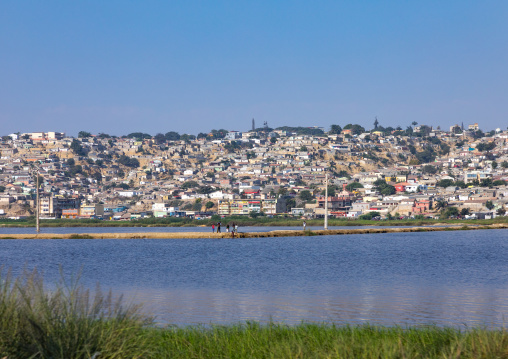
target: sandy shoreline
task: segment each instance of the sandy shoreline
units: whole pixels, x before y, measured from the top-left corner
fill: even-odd
[[[323,230],[308,230],[304,232],[303,230],[277,230],[266,232],[242,232],[235,235],[235,237],[244,238],[281,237],[306,236],[333,235],[360,234],[393,233],[428,232],[460,230],[495,229],[504,229],[508,228],[508,224],[502,224],[453,226],[443,227],[429,227],[391,228],[365,228],[345,229]],[[231,238],[233,234],[229,233],[193,232],[170,232],[106,233],[91,233],[67,234],[46,233],[34,234],[0,234],[0,239],[77,239],[81,238],[88,239],[177,239],[222,238]]]

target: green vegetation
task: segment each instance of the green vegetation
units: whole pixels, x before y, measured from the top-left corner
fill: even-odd
[[[96,219],[66,219],[40,220],[41,227],[183,227],[208,226],[220,220],[224,224],[235,222],[241,227],[250,226],[291,226],[300,227],[302,222],[300,218],[286,217],[272,217],[264,215],[253,218],[246,216],[232,216],[224,217],[214,216],[210,219],[203,219],[199,220],[186,217],[145,218],[127,221],[108,221]],[[329,218],[329,226],[367,226],[371,225],[382,226],[416,226],[438,224],[464,224],[464,220],[440,218],[441,219],[432,219],[428,218],[424,219],[384,220],[376,221],[357,219],[335,218]],[[19,220],[5,219],[0,219],[0,227],[35,227],[35,220],[33,216],[28,218]],[[483,220],[468,220],[467,224],[477,224],[486,225],[500,223],[508,223],[508,217],[496,217],[495,219]],[[307,219],[307,226],[323,226],[323,219]]]
[[[0,356],[7,358],[131,358],[149,355],[148,338],[142,334],[151,323],[151,319],[141,314],[139,306],[124,307],[121,300],[115,300],[111,293],[104,295],[98,287],[93,297],[90,296],[89,291],[78,285],[76,281],[67,284],[62,280],[54,291],[47,291],[44,287],[42,277],[36,272],[25,274],[14,280],[11,275],[0,272]]]
[[[320,129],[311,127],[299,127],[284,126],[276,128],[276,130],[286,131],[291,133],[295,133],[298,135],[305,135],[320,136],[324,135],[324,131]]]
[[[387,184],[385,180],[383,179],[378,179],[373,183],[374,185],[381,194],[386,196],[387,195],[392,195],[396,193],[396,190],[394,186]]]
[[[68,238],[71,239],[93,239],[93,237],[87,234],[70,234]]]
[[[507,358],[508,332],[504,329],[491,329],[475,328],[464,331],[457,329],[432,326],[410,327],[387,327],[364,325],[360,326],[304,323],[294,326],[272,323],[264,325],[254,322],[223,326],[155,327],[151,317],[142,314],[139,306],[124,307],[121,300],[115,300],[111,291],[105,296],[98,287],[93,297],[75,281],[68,283],[62,280],[51,292],[44,288],[42,277],[36,272],[28,273],[16,279],[11,276],[0,272],[0,356],[8,358],[227,358],[428,358]]]
[[[128,167],[135,168],[139,167],[140,163],[139,163],[138,159],[129,157],[125,155],[121,155],[118,159],[118,163]]]
[[[353,183],[349,183],[346,187],[346,190],[350,192],[352,192],[356,189],[358,188],[362,188],[364,187],[363,184],[362,184],[358,182],[351,182]]]
[[[372,211],[368,213],[360,216],[360,219],[363,220],[372,220],[374,218],[379,217],[381,216],[380,212],[374,211]]]
[[[71,150],[78,156],[83,156],[83,157],[87,155],[87,151],[84,149],[79,141],[75,139],[73,139],[70,146]]]

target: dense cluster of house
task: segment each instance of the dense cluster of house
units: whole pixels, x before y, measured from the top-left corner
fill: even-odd
[[[374,212],[382,217],[435,216],[447,208],[456,207],[463,216],[492,217],[506,214],[508,196],[508,131],[497,129],[484,135],[475,124],[466,129],[453,125],[448,132],[426,126],[415,126],[411,131],[383,130],[359,131],[354,127],[326,133],[322,130],[309,133],[287,130],[217,131],[197,137],[188,135],[150,136],[141,133],[120,137],[82,133],[77,139],[58,132],[36,132],[3,136],[0,145],[0,218],[21,218],[35,214],[38,176],[40,189],[40,215],[44,218],[96,218],[126,220],[148,217],[183,217],[204,218],[216,215],[323,217],[327,207],[328,216],[354,218]]]

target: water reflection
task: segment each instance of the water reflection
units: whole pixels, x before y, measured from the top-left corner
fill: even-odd
[[[247,320],[284,322],[292,325],[303,321],[343,323],[368,323],[388,325],[430,324],[462,326],[504,326],[508,310],[508,230],[408,233],[367,235],[209,240],[205,239],[137,240],[0,240],[0,257],[4,266],[13,268],[14,274],[20,273],[25,266],[29,269],[36,267],[44,271],[46,282],[58,281],[60,264],[71,275],[82,269],[82,283],[90,289],[99,281],[103,289],[111,288],[115,293],[123,293],[129,301],[145,303],[145,309],[154,314],[160,324],[228,324]]]
[[[201,290],[180,288],[175,290],[146,289],[142,291],[126,292],[128,297],[138,302],[144,302],[147,310],[158,315],[156,319],[161,325],[170,324],[184,325],[191,324],[225,324],[249,320],[265,322],[273,321],[296,325],[302,321],[344,324],[350,323],[357,324],[367,323],[387,325],[414,325],[431,324],[451,326],[503,326],[508,307],[505,299],[508,295],[508,289],[492,290],[485,288],[476,288],[457,295],[453,289],[431,288],[399,288],[394,292],[379,290],[350,293],[343,295],[325,296],[318,293],[294,295],[255,292],[247,293],[236,293],[225,290]]]

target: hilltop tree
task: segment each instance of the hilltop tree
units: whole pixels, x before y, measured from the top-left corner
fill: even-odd
[[[89,132],[84,131],[80,131],[78,134],[78,138],[86,138],[91,137],[91,133]]]
[[[133,138],[139,141],[141,141],[144,139],[148,139],[152,137],[152,136],[146,133],[139,132],[135,132],[127,135],[126,137],[131,138]]]
[[[173,131],[169,131],[171,132],[167,132],[165,135],[166,140],[171,141],[177,141],[180,139],[180,135],[177,132]]]
[[[166,138],[162,133],[157,133],[153,138],[153,141],[154,139],[155,143],[160,144],[164,142],[165,142]]]
[[[358,135],[365,132],[365,128],[357,124],[346,124],[348,125],[344,126],[344,130],[349,129],[351,130],[353,135]]]
[[[333,134],[337,134],[337,135],[341,133],[342,131],[342,127],[339,125],[331,125],[330,132],[328,133]]]
[[[378,130],[376,129],[378,129],[379,122],[377,118],[377,115],[375,118],[374,125],[374,129]]]

